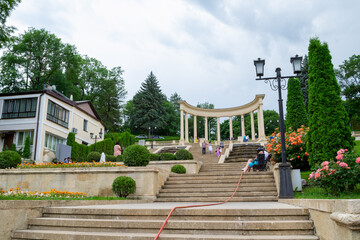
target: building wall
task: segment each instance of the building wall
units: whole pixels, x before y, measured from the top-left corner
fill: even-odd
[[[50,95],[38,93],[40,94],[35,94],[12,96],[5,96],[0,99],[0,114],[2,114],[2,108],[5,99],[16,99],[34,97],[38,97],[37,105],[36,116],[32,118],[0,119],[0,133],[10,132],[14,132],[14,136],[13,143],[17,143],[17,133],[20,131],[33,131],[34,137],[33,145],[31,148],[32,154],[32,158],[39,162],[47,162],[52,160],[55,156],[54,150],[45,147],[45,137],[47,133],[59,138],[66,140],[69,132],[73,131],[74,128],[78,129],[76,135],[75,133],[76,141],[80,144],[85,143],[90,144],[94,144],[94,139],[90,139],[90,133],[93,133],[99,136],[100,128],[104,135],[105,127],[100,121],[81,110]],[[47,119],[47,111],[49,100],[69,111],[69,117],[68,128]],[[3,137],[0,137],[0,150],[1,152],[4,144]],[[88,127],[86,132],[83,128],[85,118],[88,122]],[[39,125],[37,123],[39,117]]]

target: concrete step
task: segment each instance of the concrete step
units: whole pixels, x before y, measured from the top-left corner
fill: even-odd
[[[231,194],[235,191],[235,187],[231,188],[204,188],[199,187],[201,188],[186,188],[182,189],[172,188],[161,189],[158,193],[175,193],[175,192],[179,193],[183,192],[190,193],[197,192],[201,193],[214,192],[226,192]],[[260,186],[256,187],[252,187],[242,186],[238,188],[237,192],[276,192],[277,190],[275,186],[267,187]]]
[[[159,202],[222,202],[228,199],[228,197],[177,197],[170,197],[166,198],[158,198],[154,201]],[[269,201],[269,202],[273,201],[277,201],[279,199],[275,196],[259,196],[257,197],[234,197],[229,201],[234,202],[265,202]]]
[[[238,183],[239,179],[237,178],[228,178],[230,179],[225,178],[223,179],[196,179],[182,180],[170,179],[164,183],[166,184],[164,185],[183,184],[203,184],[201,183],[208,184],[218,184],[225,183],[223,184],[230,183]],[[241,183],[245,184],[250,183],[271,183],[275,184],[275,182],[274,178],[265,179],[257,178],[245,178],[241,179]]]
[[[216,183],[196,184],[192,184],[188,183],[190,184],[168,184],[170,185],[165,184],[162,189],[175,188],[179,189],[184,188],[224,188],[222,189],[230,188],[235,189],[237,185],[236,183]],[[276,185],[273,183],[245,183],[241,182],[239,187],[241,188],[246,187],[272,187]]]
[[[178,176],[170,176],[168,179],[168,181],[174,181],[193,180],[214,180],[233,179],[238,180],[240,176],[239,172],[237,175],[226,175],[228,174],[220,175],[184,175],[182,174]],[[273,180],[274,179],[272,175],[267,174],[257,175],[253,174],[253,175],[244,174],[246,175],[243,175],[242,180],[251,179],[262,179],[265,181],[271,179],[269,180]]]
[[[200,192],[198,193],[194,192],[188,193],[190,192],[182,192],[166,193],[162,192],[157,195],[158,198],[173,197],[229,197],[233,194],[232,193],[226,192],[207,192],[209,193]],[[265,196],[277,196],[277,192],[276,191],[266,192],[256,192],[252,191],[254,192],[236,192],[235,197],[246,197]]]
[[[313,225],[312,221],[308,220],[260,221],[224,221],[186,220],[169,220],[163,233],[169,233],[173,234],[177,233],[186,234],[194,233],[199,234],[242,234],[240,235],[249,234],[261,235],[266,232],[269,235],[273,235],[281,233],[287,235],[304,234],[308,234],[313,231]],[[82,219],[80,222],[78,219],[66,218],[34,218],[28,221],[30,229],[39,230],[46,230],[85,231],[92,229],[96,229],[96,231],[109,232],[140,232],[157,233],[163,223],[163,220],[134,220],[96,219]]]
[[[60,240],[58,239],[77,240],[153,240],[156,234],[150,233],[130,233],[102,232],[88,232],[68,231],[26,230],[19,230],[14,232],[12,236],[12,240],[29,239],[37,239]],[[313,235],[302,235],[298,236],[292,235],[258,235],[254,236],[244,235],[205,235],[183,234],[161,234],[159,239],[164,240],[193,240],[191,239],[204,240],[208,239],[215,240],[283,240],[318,240],[319,238]]]
[[[239,170],[240,171],[235,171],[217,172],[199,172],[199,174],[194,174],[197,176],[239,176],[241,175],[241,171]],[[247,172],[247,173],[243,175],[243,177],[250,176],[261,176],[263,175],[270,176],[268,175],[273,176],[273,172],[268,171],[264,172]],[[192,176],[191,174],[181,175],[177,174],[176,176],[180,177],[181,176]],[[172,176],[174,175],[169,175]]]

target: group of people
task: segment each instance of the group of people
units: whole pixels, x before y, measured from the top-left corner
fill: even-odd
[[[220,145],[216,147],[216,153],[217,157],[220,157],[224,150],[224,143],[222,142],[220,142]],[[211,141],[209,141],[208,146],[208,150],[209,154],[212,154],[213,152],[213,147]],[[202,154],[206,154],[206,141],[203,141],[202,144]]]

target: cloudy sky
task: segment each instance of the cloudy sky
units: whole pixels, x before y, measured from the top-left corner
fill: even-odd
[[[265,94],[264,109],[272,109],[278,111],[277,92],[272,91],[264,82],[255,80],[255,69],[252,61],[260,57],[266,60],[265,77],[275,77],[275,67],[281,67],[283,76],[292,74],[292,68],[289,59],[296,54],[306,55],[310,37],[318,37],[329,44],[335,67],[354,54],[359,54],[360,24],[359,17],[360,1],[356,0],[338,1],[332,0],[205,0],[50,0],[24,0],[13,12],[7,23],[18,28],[18,32],[22,33],[30,27],[44,28],[59,37],[63,42],[75,45],[80,53],[96,58],[110,68],[120,65],[125,72],[123,76],[128,93],[127,100],[131,99],[151,71],[156,75],[163,91],[168,97],[175,92],[192,105],[205,102],[213,103],[217,109],[243,105],[254,99],[256,94]],[[282,93],[286,100],[286,91]]]

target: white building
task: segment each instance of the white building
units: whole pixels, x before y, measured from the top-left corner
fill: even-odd
[[[87,145],[94,143],[94,139],[91,139],[90,133],[97,135],[104,132],[105,127],[90,101],[73,101],[55,90],[54,87],[48,87],[42,91],[36,91],[16,93],[6,93],[0,94],[0,152],[6,146],[10,149],[12,144],[16,144],[17,149],[23,148],[27,136],[31,137],[31,145],[32,159],[35,159],[38,163],[50,161],[55,158],[55,147],[57,143],[65,143],[69,132],[74,132],[76,137],[76,142]]]

